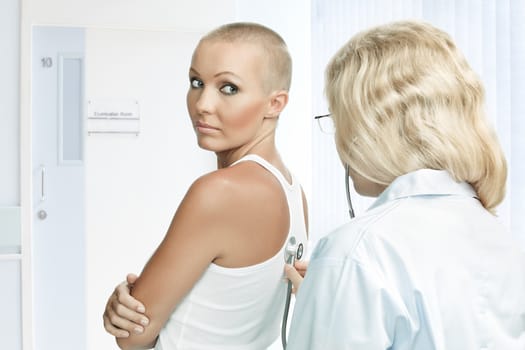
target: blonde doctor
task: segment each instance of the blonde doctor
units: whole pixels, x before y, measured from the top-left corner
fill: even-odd
[[[484,114],[484,92],[480,80],[447,34],[429,24],[404,21],[376,27],[356,35],[337,52],[326,69],[326,93],[335,128],[335,141],[341,161],[349,167],[355,189],[362,195],[377,197],[371,208],[321,240],[314,251],[304,280],[291,269],[287,272],[299,288],[290,332],[288,349],[385,349],[408,350],[525,349],[525,261],[523,252],[495,215],[495,207],[505,198],[506,162],[495,135]]]

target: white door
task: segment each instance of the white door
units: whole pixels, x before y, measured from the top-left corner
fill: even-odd
[[[33,245],[34,345],[36,350],[85,350],[85,281],[84,180],[84,113],[83,76],[84,30],[78,28],[34,27],[32,47],[32,103],[33,205]]]

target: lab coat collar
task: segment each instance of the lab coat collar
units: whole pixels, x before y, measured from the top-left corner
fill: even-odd
[[[477,197],[476,193],[469,183],[463,182],[456,182],[447,170],[420,169],[400,176],[393,181],[381,194],[372,205],[369,209],[371,209],[393,200],[409,197],[418,196],[433,196],[460,195],[472,197]]]

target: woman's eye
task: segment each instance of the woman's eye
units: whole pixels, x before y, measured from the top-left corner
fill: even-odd
[[[200,88],[204,85],[202,81],[198,79],[194,78],[191,78],[190,80],[190,84],[192,88]]]
[[[225,94],[229,95],[233,95],[237,93],[238,92],[238,88],[235,85],[231,84],[226,84],[222,87],[221,87],[220,91],[224,93]]]

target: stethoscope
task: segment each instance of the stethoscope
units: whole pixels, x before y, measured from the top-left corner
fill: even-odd
[[[298,261],[302,257],[304,248],[302,243],[297,244],[295,236],[290,237],[285,249],[286,263],[293,266],[297,258]],[[286,349],[287,342],[286,335],[287,322],[293,286],[291,281],[289,280],[287,284],[287,290],[281,331],[281,337],[283,349]]]
[[[287,244],[285,249],[286,263],[293,266],[296,260],[300,260],[303,254],[304,247],[302,243],[297,244],[296,239],[293,235],[289,240]],[[287,292],[282,323],[281,332],[281,338],[283,349],[286,349],[287,345],[286,333],[287,323],[290,305],[292,290],[293,285],[290,279],[287,284]],[[350,193],[349,166],[345,164],[345,185],[346,195],[349,213],[351,220],[355,216],[352,204]]]

